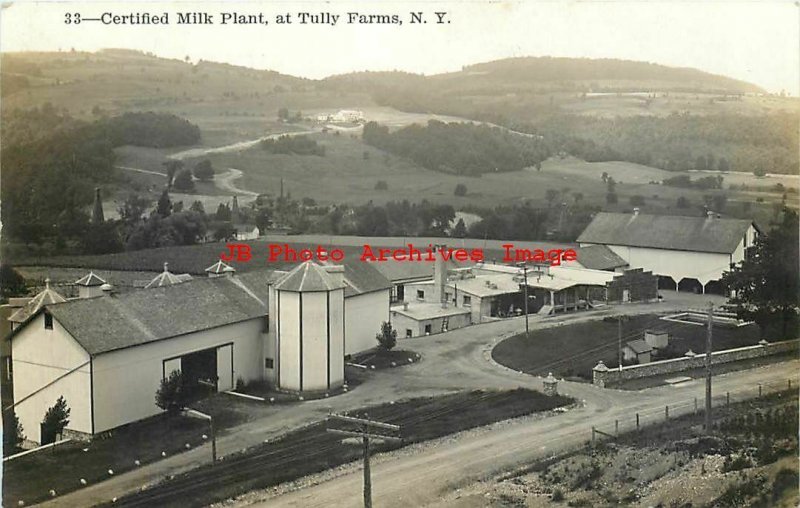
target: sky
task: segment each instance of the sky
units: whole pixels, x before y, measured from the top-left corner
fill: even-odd
[[[546,1],[492,1],[478,0],[454,2],[369,0],[359,2],[329,1],[259,2],[32,2],[5,2],[0,13],[0,51],[94,50],[111,47],[136,49],[167,57],[212,60],[312,78],[363,70],[398,70],[428,74],[455,71],[465,65],[516,56],[551,56],[628,59],[698,69],[755,83],[770,92],[785,91],[795,96],[800,95],[800,8],[798,2],[782,1]],[[106,25],[95,20],[78,24],[65,24],[66,13],[77,13],[88,19],[107,13],[122,15],[137,12],[168,13],[170,25]],[[365,14],[397,14],[404,24],[348,24],[345,19],[350,12]],[[221,13],[263,14],[268,25],[219,24]],[[212,25],[176,25],[178,12],[207,12],[215,17]],[[298,24],[298,12],[340,14],[337,24]],[[428,24],[409,24],[411,11],[424,11]],[[292,13],[293,24],[276,24],[276,15]],[[436,24],[434,11],[446,12],[444,24]]]

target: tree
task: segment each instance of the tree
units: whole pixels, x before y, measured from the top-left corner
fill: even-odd
[[[171,214],[172,208],[172,204],[169,195],[168,191],[165,189],[162,193],[157,203],[156,214],[162,217],[166,218]]]
[[[173,184],[175,189],[185,191],[194,191],[195,187],[191,172],[187,169],[183,169],[177,173]]]
[[[237,232],[231,222],[227,221],[218,221],[213,224],[212,228],[213,230],[212,235],[215,241],[229,241],[235,239],[236,234]]]
[[[198,200],[197,200],[192,203],[192,204],[188,210],[192,211],[205,215],[205,211],[204,206],[202,202]]]
[[[157,406],[171,415],[175,415],[185,408],[188,402],[187,392],[184,387],[182,372],[175,370],[170,373],[168,377],[161,380],[160,385],[155,394],[155,402]]]
[[[584,197],[583,193],[579,192],[574,192],[573,195],[574,201],[576,205],[581,201],[585,198]]]
[[[55,404],[46,411],[43,421],[41,422],[42,428],[42,443],[45,444],[53,441],[57,435],[62,435],[64,430],[69,423],[70,410],[64,397],[60,395]]]
[[[389,322],[383,322],[381,325],[381,329],[380,333],[376,334],[376,339],[379,344],[379,349],[386,351],[388,351],[395,347],[397,340],[397,331],[393,329]]]
[[[232,221],[232,213],[228,205],[224,203],[219,203],[214,219],[217,221]]]
[[[553,202],[557,199],[559,195],[559,191],[554,189],[547,189],[546,191],[545,198],[548,203],[548,207],[552,207]]]
[[[375,185],[374,189],[377,190],[388,190],[388,183],[384,180],[379,180]]]
[[[613,178],[613,177],[608,176],[606,183],[607,185],[608,193],[614,193],[615,191],[616,182]]]
[[[12,409],[3,412],[3,455],[6,456],[12,454],[18,449],[20,445],[26,438],[23,427],[20,422],[14,410]]]
[[[681,196],[677,198],[676,205],[678,208],[684,209],[689,207],[690,203],[688,199],[684,196]]]
[[[763,177],[766,175],[766,171],[762,168],[759,167],[754,170],[753,173],[756,177]]]
[[[210,181],[214,176],[215,172],[211,163],[209,159],[204,159],[196,164],[193,171],[194,175],[198,180],[203,181]]]
[[[744,261],[723,274],[722,283],[734,293],[728,302],[736,306],[737,315],[741,318],[757,322],[764,335],[772,335],[779,339],[793,338],[798,326],[800,263],[798,248],[798,214],[790,209],[783,209],[783,221],[767,233],[757,237],[754,244],[747,252]]]
[[[606,196],[606,200],[607,204],[615,204],[618,202],[618,198],[616,193],[612,192],[608,192]]]
[[[609,177],[608,173],[604,171],[601,176],[601,181],[602,179],[603,183],[607,183]]]
[[[167,189],[171,188],[175,176],[178,171],[183,168],[183,161],[171,159],[164,162],[163,165],[164,165],[167,177]]]
[[[465,184],[461,183],[460,183],[455,186],[454,193],[454,195],[457,196],[461,197],[466,196],[467,192],[467,188]]]
[[[147,200],[136,194],[132,194],[126,198],[122,205],[118,209],[118,211],[121,221],[127,225],[132,225],[138,223],[142,218],[149,204]]]
[[[454,227],[452,232],[452,236],[456,238],[463,238],[467,235],[467,230],[463,218],[460,218]]]
[[[279,109],[277,114],[278,120],[284,122],[288,121],[289,117],[289,112],[288,108],[284,107],[283,107]]]
[[[728,161],[725,157],[721,157],[718,161],[718,170],[722,172],[729,172],[730,170],[730,165]]]
[[[10,265],[4,263],[0,265],[0,296],[4,299],[14,296],[20,296],[26,293],[26,288],[24,278]]]

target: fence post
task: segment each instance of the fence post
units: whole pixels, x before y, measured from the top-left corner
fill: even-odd
[[[636,414],[636,428],[638,432],[640,429],[640,416],[638,412]]]
[[[762,397],[762,385],[760,382],[758,385],[758,394],[759,398]]]
[[[698,400],[696,396],[694,399],[694,414],[696,415],[698,411]]]
[[[730,404],[730,393],[728,392],[726,392],[726,405],[729,406]]]
[[[615,436],[618,436],[619,432],[619,419],[615,420]]]
[[[591,445],[593,449],[595,445],[595,428],[593,425],[591,429],[592,430],[591,441]]]
[[[669,405],[665,406],[665,420],[668,420],[669,418]]]

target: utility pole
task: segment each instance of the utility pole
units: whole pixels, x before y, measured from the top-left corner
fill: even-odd
[[[618,317],[618,367],[619,371],[622,371],[623,358],[622,357],[622,336],[621,323],[622,319],[620,314]]]
[[[388,441],[401,441],[400,437],[380,433],[380,430],[386,430],[396,433],[400,432],[400,426],[371,420],[362,418],[357,418],[343,415],[331,414],[328,420],[329,423],[333,420],[350,427],[346,429],[327,428],[327,432],[352,437],[357,437],[362,439],[363,451],[363,496],[365,508],[372,508],[372,491],[370,461],[370,438],[378,439]]]
[[[705,367],[706,369],[706,385],[705,408],[705,414],[704,429],[708,435],[711,431],[712,403],[712,373],[711,364],[712,342],[713,305],[713,303],[709,303],[708,312],[707,334],[706,345]]]
[[[527,264],[523,262],[517,265],[523,269],[524,281],[524,308],[525,318],[526,338],[530,337],[529,336],[529,328],[528,305],[528,291],[527,268]]]

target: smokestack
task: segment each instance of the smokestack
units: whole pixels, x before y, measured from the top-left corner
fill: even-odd
[[[446,245],[442,244],[436,246],[436,254],[434,264],[434,302],[441,303],[444,308],[446,304],[444,295],[447,278],[447,269],[442,254],[442,252],[446,250]]]

